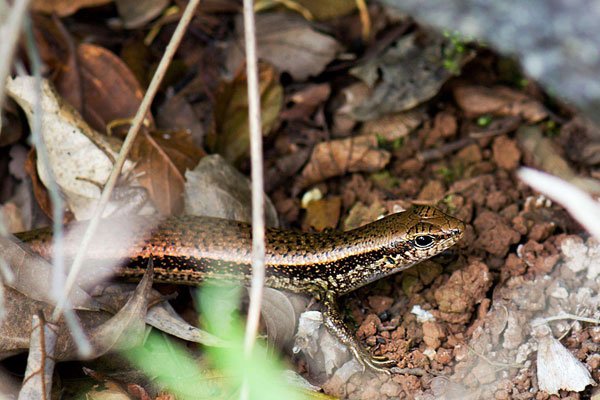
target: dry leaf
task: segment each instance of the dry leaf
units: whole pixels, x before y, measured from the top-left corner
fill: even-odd
[[[392,142],[400,138],[405,137],[421,124],[425,119],[425,114],[423,110],[419,109],[420,110],[412,110],[405,112],[391,114],[387,114],[375,119],[367,121],[362,125],[361,134],[368,135],[374,135],[387,141]]]
[[[454,97],[456,102],[468,117],[476,117],[481,115],[488,114],[499,116],[513,116],[520,117],[531,123],[538,122],[544,119],[548,116],[548,112],[542,104],[519,91],[504,87],[499,86],[491,88],[480,86],[459,86],[454,89]]]
[[[93,357],[96,358],[110,351],[115,351],[127,349],[141,344],[144,338],[145,324],[145,318],[153,282],[153,267],[152,262],[150,262],[141,281],[140,281],[131,297],[113,318],[91,331],[90,340],[94,349]]]
[[[70,209],[78,219],[89,219],[95,208],[100,192],[99,185],[105,184],[113,165],[111,158],[117,155],[110,148],[110,144],[99,134],[90,128],[76,111],[61,99],[46,80],[43,79],[40,97],[42,111],[41,122],[41,137],[45,144],[48,155],[49,166]],[[23,76],[8,80],[6,88],[7,92],[23,109],[31,126],[33,126],[35,98],[38,96],[34,77]],[[37,170],[42,182],[47,186],[51,179],[45,165],[38,159]],[[132,171],[133,164],[126,160],[123,170],[125,176]],[[104,215],[112,213],[120,205],[109,204]]]
[[[550,394],[558,394],[559,390],[582,392],[586,386],[595,384],[586,366],[580,361],[556,339],[552,335],[550,327],[546,325],[542,325],[535,328],[533,335],[538,339],[538,348],[536,364],[537,368],[537,377],[540,390],[542,390]]]
[[[294,2],[308,10],[313,17],[318,20],[325,20],[343,16],[350,13],[355,10],[357,4],[356,0],[330,0],[326,1],[318,0],[293,0]]]
[[[273,165],[268,165],[265,175],[265,191],[270,193],[279,186],[288,182],[289,178],[294,176],[306,163],[310,155],[310,148],[306,147],[294,148],[292,153],[281,156],[274,160]]]
[[[40,12],[48,14],[55,14],[61,17],[68,16],[83,8],[95,7],[110,3],[112,0],[34,0],[32,4],[32,11]]]
[[[169,97],[159,106],[156,118],[157,125],[159,129],[170,130],[185,130],[189,132],[194,142],[203,145],[205,136],[209,129],[211,117],[212,107],[207,100],[199,101],[194,101],[194,106],[188,101],[187,97],[183,91]],[[206,108],[206,113],[200,113],[195,111],[196,108]]]
[[[339,220],[341,210],[342,200],[340,196],[335,196],[325,199],[315,200],[308,203],[306,209],[306,215],[303,224],[303,229],[306,230],[310,228],[320,232],[326,229],[333,229],[337,227]]]
[[[223,340],[205,331],[193,326],[188,323],[180,316],[176,312],[168,302],[161,302],[160,304],[156,304],[147,311],[145,321],[148,325],[152,326],[161,331],[184,340],[202,344],[206,346],[215,346],[222,347],[228,345]]]
[[[142,1],[136,0],[115,0],[117,10],[123,22],[125,28],[132,29],[143,27],[147,23],[160,15],[165,8],[170,4],[169,0],[146,0]]]
[[[95,129],[104,133],[108,123],[115,120],[133,118],[143,97],[143,92],[137,80],[126,64],[113,53],[102,47],[86,43],[78,45],[72,68],[65,69],[56,81],[56,86],[59,93],[80,112],[86,121]],[[152,116],[148,114],[147,118],[152,124]]]
[[[237,164],[248,155],[249,147],[247,84],[245,70],[241,69],[233,81],[221,84],[218,90],[214,110],[214,128],[206,142],[212,150],[220,154],[230,163]],[[274,127],[283,102],[283,89],[279,82],[279,75],[272,67],[266,64],[259,64],[259,88],[260,94],[263,135],[268,135]]]
[[[352,74],[362,80],[372,91],[371,96],[365,101],[353,110],[353,115],[357,120],[366,121],[388,113],[405,111],[418,105],[436,95],[441,87],[453,74],[444,65],[445,58],[443,50],[447,43],[446,38],[428,31],[426,36],[421,32],[415,32],[401,38],[378,57],[371,60],[365,64],[351,70]],[[466,61],[466,55],[461,58],[460,62]]]
[[[54,272],[49,264],[38,256],[32,253],[23,246],[8,238],[0,237],[0,253],[3,259],[11,268],[14,278],[5,284],[10,287],[33,299],[51,304],[55,304],[55,299],[50,293],[50,284]],[[69,297],[70,303],[74,309],[98,310],[98,304],[80,287],[76,285],[71,291]],[[30,313],[26,318],[32,318]]]
[[[270,288],[265,288],[263,300],[261,308],[261,315],[265,325],[266,333],[270,343],[272,343],[278,348],[283,348],[289,341],[293,339],[299,315],[305,310],[310,300],[307,296],[297,295],[298,294],[287,293]]]
[[[49,194],[46,188],[40,179],[36,165],[37,156],[36,155],[35,149],[31,148],[25,163],[25,169],[27,172],[31,181],[33,193],[38,205],[48,218],[53,218],[53,209]],[[76,217],[68,210],[64,210],[63,223],[67,223],[73,220]]]
[[[372,172],[380,170],[386,166],[389,161],[391,156],[388,151],[377,148],[377,139],[373,136],[360,136],[356,137],[336,140],[320,143],[314,147],[309,163],[305,166],[297,183],[297,189],[301,189],[305,187],[332,177],[344,175],[349,172]]]
[[[580,188],[586,191],[596,193],[600,193],[600,182],[594,179],[577,176],[566,160],[561,155],[553,141],[543,135],[539,127],[533,126],[522,126],[517,131],[517,139],[519,144],[523,151],[533,158],[535,165],[544,171],[557,176],[570,182]]]
[[[18,107],[11,99],[3,105],[2,113],[0,113],[0,147],[3,147],[15,144],[16,142],[20,140],[24,133],[24,127],[20,117],[19,119]]]
[[[150,299],[155,299],[157,295],[149,296],[149,288],[147,280],[145,285],[138,285],[136,294],[130,300],[123,296],[112,296],[110,306],[122,309],[115,317],[106,311],[82,312],[76,312],[85,333],[96,346],[92,358],[110,350],[129,346],[134,342],[143,338],[143,334],[138,336],[136,332],[144,326],[145,304]],[[53,311],[53,306],[41,301],[34,300],[7,286],[5,308],[6,316],[0,323],[0,359],[28,350],[30,345],[31,323],[31,317],[41,311],[45,315],[51,315]],[[66,325],[60,323],[55,356],[57,361],[79,359],[77,348]],[[125,332],[133,327],[129,337]],[[123,308],[127,301],[129,305]]]
[[[131,150],[131,159],[137,162],[135,169],[140,175],[138,179],[141,186],[148,190],[148,194],[159,211],[166,215],[179,214],[183,209],[183,193],[185,181],[184,176],[186,170],[194,168],[204,153],[203,151],[192,143],[189,133],[181,131],[168,134],[157,133],[150,135],[144,132],[138,135]]]
[[[58,333],[58,328],[55,324],[46,322],[42,314],[33,314],[32,321],[32,327],[29,352],[26,371],[24,376],[23,385],[19,394],[19,400],[40,399],[46,399],[50,398],[55,361],[55,349]]]
[[[185,176],[186,180],[184,196],[185,200],[185,213],[189,215],[208,216],[246,222],[250,223],[252,218],[251,207],[251,184],[247,177],[242,174],[225,161],[220,155],[216,154],[204,157],[193,171],[186,172]],[[265,218],[267,226],[278,227],[279,223],[276,210],[270,199],[266,196],[265,207]]]
[[[259,59],[267,61],[272,64],[281,72],[287,72],[297,81],[305,80],[310,76],[315,76],[322,72],[326,65],[330,63],[341,50],[340,44],[333,38],[312,29],[310,23],[297,15],[286,13],[265,13],[256,15],[256,25],[257,55]],[[242,64],[244,59],[243,29],[242,18],[237,18],[236,23],[236,42],[230,44],[227,57],[228,71],[237,71]]]
[[[343,222],[344,231],[346,231],[357,228],[371,222],[375,221],[386,213],[385,207],[379,202],[372,203],[371,205],[367,206],[361,202],[357,202],[350,210],[347,218]]]

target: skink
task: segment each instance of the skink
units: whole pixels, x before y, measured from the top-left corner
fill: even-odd
[[[377,371],[385,371],[396,362],[380,357],[374,357],[359,344],[352,333],[343,322],[337,303],[339,297],[376,280],[406,269],[451,247],[464,235],[464,223],[431,206],[413,206],[407,211],[394,214],[356,229],[344,232],[306,233],[269,228],[266,233],[266,285],[273,288],[312,295],[323,303],[324,323],[328,330],[349,348],[362,365]],[[251,274],[251,228],[248,224],[209,217],[183,216],[169,218],[157,224],[141,224],[140,231],[146,226],[151,228],[138,237],[131,246],[115,255],[107,247],[105,256],[122,259],[116,275],[129,281],[141,278],[151,256],[154,263],[154,280],[158,282],[191,285],[197,285],[208,279],[240,281],[247,285]],[[16,235],[29,245],[33,251],[48,259],[52,256],[52,232],[48,229],[40,229]],[[77,248],[66,243],[65,255],[68,259]]]

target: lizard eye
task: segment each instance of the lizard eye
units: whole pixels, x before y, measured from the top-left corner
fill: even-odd
[[[426,249],[434,245],[434,237],[428,235],[424,235],[422,236],[418,236],[414,239],[414,243],[416,247],[422,249]]]

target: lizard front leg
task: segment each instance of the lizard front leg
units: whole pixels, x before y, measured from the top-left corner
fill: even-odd
[[[330,333],[348,347],[352,353],[363,367],[367,367],[374,371],[390,374],[389,368],[398,364],[394,361],[382,356],[373,356],[359,344],[354,335],[349,329],[343,321],[337,303],[335,294],[329,290],[325,295],[323,301],[324,308],[323,312],[324,322],[327,329]]]

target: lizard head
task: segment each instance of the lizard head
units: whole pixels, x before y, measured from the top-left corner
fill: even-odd
[[[406,212],[406,228],[404,240],[409,243],[412,249],[419,259],[425,259],[433,256],[451,247],[463,237],[465,229],[465,224],[461,221],[448,215],[436,208],[429,206],[415,205]]]
[[[383,258],[382,262],[389,268],[394,270],[403,269],[434,256],[451,247],[463,237],[466,225],[461,221],[444,213],[440,210],[431,206],[415,205],[406,211],[388,216],[380,221],[380,225],[386,225],[382,231],[387,233],[381,238],[388,244],[386,252],[388,256]]]

